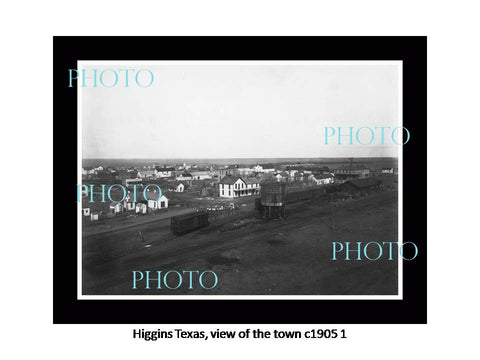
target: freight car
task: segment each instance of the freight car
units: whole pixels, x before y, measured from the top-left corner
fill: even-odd
[[[201,212],[197,212],[181,215],[175,216],[171,218],[171,228],[172,232],[176,235],[181,235],[192,231],[198,229],[209,226],[208,212],[203,211]]]

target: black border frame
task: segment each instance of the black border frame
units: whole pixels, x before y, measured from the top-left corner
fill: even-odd
[[[427,135],[427,38],[423,36],[409,37],[53,37],[54,183],[54,237],[53,241],[54,271],[53,323],[110,323],[147,324],[200,323],[275,324],[279,323],[384,324],[425,324],[427,320]],[[404,125],[411,133],[411,139],[403,149],[404,165],[403,241],[414,241],[419,248],[418,257],[412,261],[403,261],[403,300],[77,300],[77,224],[75,187],[77,180],[77,88],[68,88],[68,69],[76,69],[78,60],[403,60],[403,111]]]

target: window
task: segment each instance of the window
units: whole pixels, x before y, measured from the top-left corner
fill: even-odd
[[[166,207],[165,206],[165,201],[161,201],[160,206],[162,208]]]

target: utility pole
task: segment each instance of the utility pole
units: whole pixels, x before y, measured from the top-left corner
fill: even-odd
[[[334,207],[333,198],[333,194],[330,194],[331,200],[331,228],[333,232],[335,232],[334,217]]]

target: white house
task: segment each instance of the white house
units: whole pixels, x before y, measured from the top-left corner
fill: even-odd
[[[168,189],[169,191],[178,192],[184,192],[185,187],[183,183],[179,182],[171,182],[170,184],[169,182]]]
[[[168,199],[164,196],[166,195],[162,195],[160,199],[156,200],[148,200],[148,206],[149,208],[154,210],[159,209],[163,209],[168,208]]]
[[[249,196],[254,195],[259,193],[260,187],[259,180],[255,178],[243,178],[236,176],[225,176],[219,183],[219,196],[227,198],[234,198],[244,196]]]
[[[290,169],[288,173],[291,178],[295,178],[296,174],[300,173],[299,172],[299,170],[297,169]]]
[[[289,180],[288,179],[288,174],[286,173],[276,173],[275,175],[274,173],[274,177],[277,182],[281,182]]]
[[[147,191],[145,195],[148,202],[148,208],[154,210],[168,208],[168,199],[162,194],[159,198],[159,193],[156,189],[152,191]]]
[[[175,172],[175,168],[171,167],[155,167],[155,176],[158,178],[167,178],[172,177]]]
[[[324,173],[322,174],[313,174],[309,175],[308,180],[316,184],[317,185],[322,185],[329,184],[334,182],[334,175],[330,173]]]
[[[142,170],[138,172],[137,175],[138,178],[152,178],[156,177],[156,175],[155,170]]]
[[[394,168],[382,168],[381,173],[384,174],[393,174],[394,172]]]
[[[111,203],[110,206],[110,212],[113,213],[119,213],[123,211],[124,209],[123,204],[119,202],[115,203]]]
[[[147,213],[147,206],[146,202],[142,201],[135,203],[135,212],[138,213],[143,214]]]

